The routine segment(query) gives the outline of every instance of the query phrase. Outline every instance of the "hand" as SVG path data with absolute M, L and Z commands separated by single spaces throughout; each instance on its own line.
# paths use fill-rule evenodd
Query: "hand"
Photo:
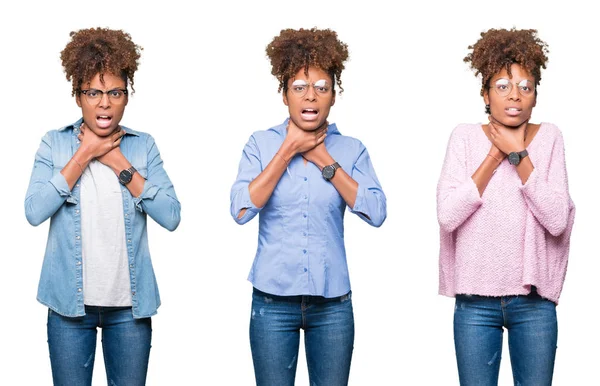
M 325 166 L 333 164 L 335 162 L 328 152 L 325 144 L 326 143 L 322 142 L 306 152 L 302 153 L 302 157 L 308 161 L 314 164 L 321 169 Z
M 525 150 L 525 135 L 529 119 L 526 120 L 517 127 L 515 128 L 509 128 L 505 126 L 490 115 L 489 118 L 490 121 L 488 125 L 488 137 L 494 146 L 499 150 L 506 155 L 512 152 L 517 152 Z
M 126 132 L 119 127 L 111 134 L 105 137 L 101 137 L 97 135 L 83 123 L 82 123 L 78 137 L 81 143 L 80 150 L 85 154 L 88 161 L 97 158 L 101 157 L 114 149 L 119 147 L 122 137 Z
M 298 153 L 303 153 L 314 148 L 323 142 L 326 136 L 328 122 L 326 121 L 320 127 L 313 131 L 305 131 L 301 129 L 290 119 L 288 122 L 287 134 L 284 142 L 288 142 L 292 148 L 294 155 Z

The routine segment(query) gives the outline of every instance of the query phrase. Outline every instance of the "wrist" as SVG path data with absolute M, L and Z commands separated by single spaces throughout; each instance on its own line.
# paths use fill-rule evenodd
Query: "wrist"
M 291 141 L 285 140 L 284 141 L 277 153 L 283 157 L 289 163 L 290 160 L 295 156 L 297 152 L 297 148 L 296 147 Z

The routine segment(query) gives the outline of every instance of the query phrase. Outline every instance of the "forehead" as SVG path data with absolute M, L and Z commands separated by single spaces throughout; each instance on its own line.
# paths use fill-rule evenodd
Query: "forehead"
M 107 73 L 102 74 L 98 73 L 86 84 L 93 88 L 99 88 L 103 87 L 112 88 L 117 87 L 121 88 L 125 88 L 126 84 L 125 80 L 122 77 Z
M 514 79 L 518 81 L 526 79 L 527 80 L 534 81 L 534 76 L 519 64 L 512 64 L 510 69 L 511 69 L 510 75 L 504 66 L 497 74 L 495 74 L 492 78 L 493 81 L 502 78 Z
M 312 82 L 315 82 L 322 79 L 326 80 L 331 83 L 331 78 L 329 74 L 325 71 L 317 67 L 310 66 L 308 69 L 308 75 L 306 72 L 306 68 L 302 68 L 298 70 L 293 78 L 290 78 L 290 81 L 299 80 L 304 80 Z

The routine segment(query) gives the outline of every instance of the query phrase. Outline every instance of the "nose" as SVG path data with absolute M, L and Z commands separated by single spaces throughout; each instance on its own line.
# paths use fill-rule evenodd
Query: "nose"
M 520 100 L 520 98 L 519 87 L 513 84 L 509 93 L 508 98 L 514 100 Z
M 307 87 L 307 91 L 305 97 L 306 100 L 314 101 L 316 98 L 316 93 L 313 85 L 308 85 Z
M 103 93 L 100 100 L 98 105 L 101 107 L 106 108 L 108 107 L 110 103 L 110 99 L 109 98 L 108 93 Z

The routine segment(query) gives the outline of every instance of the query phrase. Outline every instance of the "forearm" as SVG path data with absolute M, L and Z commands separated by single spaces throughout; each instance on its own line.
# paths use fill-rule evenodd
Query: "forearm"
M 501 153 L 494 154 L 488 153 L 478 168 L 471 177 L 473 181 L 477 187 L 480 197 L 482 196 L 497 167 L 499 166 L 505 156 Z
M 516 167 L 517 172 L 521 180 L 522 184 L 525 184 L 528 180 L 530 176 L 534 169 L 534 167 L 531 160 L 529 156 L 523 158 L 520 163 Z
M 133 197 L 140 197 L 144 189 L 145 182 L 147 181 L 137 172 L 133 174 L 132 179 L 125 187 L 128 189 Z M 119 152 L 120 156 L 113 161 L 110 166 L 113 171 L 118 177 L 121 171 L 128 169 L 132 166 L 130 162 Z
M 64 177 L 67 183 L 70 190 L 72 190 L 78 180 L 89 163 L 93 159 L 88 152 L 86 152 L 81 146 L 63 168 L 60 172 Z
M 288 164 L 295 154 L 296 154 L 292 146 L 284 142 L 277 153 L 262 172 L 254 179 L 250 183 L 248 187 L 252 203 L 259 208 L 263 207 L 268 201 L 286 169 Z M 245 212 L 245 209 L 242 209 L 237 218 L 241 218 Z

